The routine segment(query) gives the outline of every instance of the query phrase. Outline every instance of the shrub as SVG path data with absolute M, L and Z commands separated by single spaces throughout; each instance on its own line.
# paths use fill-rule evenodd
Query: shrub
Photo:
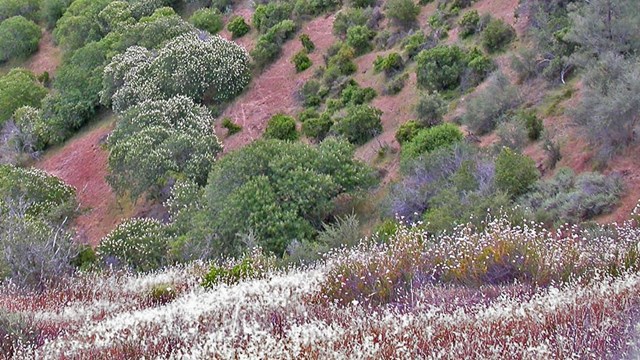
M 475 48 L 467 54 L 467 68 L 463 76 L 462 83 L 463 91 L 467 90 L 481 83 L 487 76 L 491 72 L 496 68 L 491 58 L 485 55 L 479 49 Z
M 372 8 L 361 9 L 363 8 L 346 8 L 337 13 L 333 23 L 333 33 L 337 36 L 342 37 L 346 36 L 348 29 L 355 26 L 363 26 L 367 25 L 372 16 L 373 12 Z
M 88 271 L 94 269 L 98 262 L 98 257 L 96 252 L 91 246 L 87 245 L 80 245 L 77 250 L 77 255 L 72 259 L 70 263 L 77 269 L 81 271 Z
M 128 219 L 119 225 L 100 241 L 100 244 L 97 249 L 97 253 L 107 265 L 111 266 L 127 268 L 136 271 L 142 272 L 156 269 L 166 264 L 166 260 L 168 239 L 164 233 L 163 226 L 159 221 L 151 219 L 141 219 Z
M 40 7 L 40 0 L 0 0 L 0 22 L 12 17 L 17 16 L 22 16 L 33 21 L 38 21 L 38 11 Z
M 346 43 L 354 49 L 357 55 L 363 54 L 371 50 L 371 40 L 375 37 L 375 32 L 371 30 L 366 26 L 359 25 L 348 28 L 346 36 Z
M 298 132 L 297 132 L 295 119 L 293 117 L 282 114 L 277 114 L 272 117 L 269 121 L 266 128 L 264 136 L 269 139 L 276 139 L 280 140 L 293 141 L 298 140 L 299 136 Z
M 459 142 L 463 139 L 463 135 L 458 127 L 449 123 L 447 123 L 420 130 L 413 138 L 413 139 L 405 144 L 402 149 L 402 161 L 405 163 L 422 155 L 443 147 L 447 147 Z
M 224 26 L 223 21 L 223 17 L 219 10 L 215 8 L 206 8 L 204 9 L 200 9 L 194 12 L 190 18 L 190 22 L 197 28 L 208 32 L 211 34 L 215 34 L 219 32 Z
M 515 38 L 515 29 L 500 19 L 492 19 L 483 31 L 482 36 L 482 45 L 488 52 L 492 53 L 501 50 Z
M 302 16 L 305 15 L 309 15 L 313 16 L 321 14 L 321 13 L 333 10 L 343 3 L 339 0 L 296 0 L 294 8 L 294 15 Z
M 316 117 L 312 117 L 305 120 L 302 125 L 302 133 L 306 136 L 316 141 L 321 141 L 325 139 L 334 123 L 330 116 L 327 114 L 323 114 Z
M 521 121 L 526 129 L 527 135 L 528 138 L 533 141 L 540 139 L 541 136 L 544 129 L 543 121 L 538 117 L 534 111 L 528 111 L 524 110 L 516 113 L 515 117 L 520 121 Z
M 527 156 L 518 153 L 508 148 L 503 148 L 496 159 L 495 170 L 495 180 L 497 188 L 504 191 L 513 198 L 517 197 L 524 194 L 530 190 L 539 177 L 539 173 L 533 160 Z
M 386 2 L 385 9 L 385 15 L 394 22 L 398 25 L 402 26 L 407 27 L 414 24 L 420 12 L 420 7 L 412 0 L 390 0 Z
M 319 106 L 322 102 L 322 97 L 320 94 L 321 83 L 316 80 L 310 79 L 302 85 L 299 91 L 299 97 L 301 98 L 302 102 L 305 107 L 310 106 Z
M 45 20 L 47 28 L 50 29 L 54 28 L 57 21 L 62 17 L 65 12 L 67 8 L 73 0 L 42 0 L 41 7 L 42 18 Z
M 146 101 L 132 107 L 119 117 L 114 130 L 106 141 L 109 151 L 109 165 L 110 173 L 107 177 L 107 181 L 119 195 L 127 193 L 135 200 L 146 191 L 148 196 L 155 196 L 170 178 L 181 175 L 201 184 L 205 183 L 207 174 L 218 153 L 222 147 L 212 130 L 213 126 L 213 119 L 207 109 L 194 103 L 187 97 L 179 96 L 168 100 Z
M 428 47 L 428 41 L 426 35 L 422 31 L 418 31 L 408 36 L 403 40 L 402 45 L 404 51 L 408 59 L 413 59 L 417 55 L 423 50 Z
M 371 102 L 377 95 L 376 91 L 372 88 L 368 87 L 366 88 L 362 88 L 356 83 L 354 82 L 349 84 L 342 90 L 341 94 L 341 102 L 343 106 L 360 105 Z
M 475 10 L 471 10 L 466 12 L 459 21 L 458 24 L 460 28 L 459 34 L 462 39 L 466 38 L 476 33 L 479 25 L 480 19 L 479 13 Z
M 32 323 L 32 320 L 23 314 L 10 312 L 4 308 L 0 308 L 0 351 L 7 359 L 11 359 L 15 358 L 15 352 L 18 348 L 33 347 L 37 346 L 38 337 L 41 335 L 37 329 Z
M 417 79 L 419 87 L 435 91 L 451 90 L 458 86 L 465 67 L 465 54 L 459 47 L 455 46 L 440 45 L 431 49 L 421 51 L 417 57 Z
M 13 58 L 23 58 L 29 56 L 37 50 L 39 41 L 41 37 L 41 30 L 39 26 L 33 22 L 21 16 L 15 16 L 0 22 L 0 63 Z
M 383 93 L 386 95 L 394 95 L 398 93 L 403 89 L 408 78 L 408 74 L 404 73 L 396 76 L 386 82 L 383 86 Z
M 426 127 L 434 126 L 440 124 L 444 115 L 447 111 L 447 103 L 438 92 L 429 92 L 421 94 L 415 107 L 415 114 L 421 125 L 421 126 Z
M 357 67 L 353 60 L 356 54 L 353 48 L 346 44 L 342 44 L 336 54 L 330 57 L 328 61 L 328 66 L 327 70 L 325 74 L 325 82 L 329 78 L 328 74 L 331 68 L 336 68 L 338 75 L 348 75 L 352 74 L 357 71 Z
M 551 225 L 560 225 L 566 223 L 576 223 L 587 220 L 599 215 L 611 212 L 623 193 L 623 184 L 619 176 L 606 176 L 602 174 L 586 172 L 576 176 L 572 169 L 564 168 L 558 170 L 554 177 L 547 180 L 538 181 L 531 191 L 519 199 L 519 203 L 533 211 L 536 220 Z
M 257 67 L 261 69 L 275 61 L 279 56 L 281 52 L 281 45 L 295 33 L 296 29 L 295 23 L 291 20 L 283 20 L 283 21 L 272 27 L 264 34 L 259 37 L 256 45 L 251 52 L 251 55 Z
M 348 2 L 351 7 L 356 8 L 361 8 L 374 7 L 376 3 L 376 0 L 349 0 Z
M 493 130 L 497 124 L 504 120 L 511 110 L 520 103 L 520 98 L 515 87 L 510 84 L 508 79 L 503 75 L 499 73 L 490 78 L 486 88 L 470 99 L 467 105 L 466 110 L 462 118 L 463 123 L 467 124 L 472 131 L 478 135 L 483 135 Z
M 171 284 L 167 284 L 163 283 L 154 285 L 148 290 L 147 297 L 150 303 L 156 305 L 164 305 L 174 300 L 178 295 L 176 288 Z
M 103 10 L 99 12 L 98 17 L 100 28 L 103 34 L 107 34 L 111 32 L 121 32 L 127 27 L 133 25 L 135 21 L 130 8 L 130 4 L 122 1 L 114 1 L 107 5 Z
M 245 21 L 243 17 L 237 15 L 232 17 L 229 21 L 227 25 L 227 29 L 232 33 L 232 38 L 238 38 L 243 36 L 249 32 L 250 27 Z
M 414 120 L 409 120 L 401 125 L 396 132 L 395 137 L 398 142 L 402 145 L 412 140 L 418 133 L 423 128 L 420 123 Z
M 72 50 L 78 49 L 91 42 L 99 41 L 104 35 L 100 26 L 99 15 L 102 10 L 113 1 L 110 0 L 76 0 L 71 2 L 61 18 L 56 23 L 55 29 L 53 31 L 53 36 L 57 44 L 65 49 Z
M 373 64 L 375 72 L 380 72 L 384 71 L 386 76 L 390 77 L 404 69 L 404 62 L 402 59 L 401 55 L 396 52 L 392 52 L 385 57 L 381 56 L 377 56 Z
M 233 122 L 230 118 L 226 117 L 222 120 L 222 124 L 221 124 L 223 128 L 227 129 L 227 136 L 230 136 L 235 134 L 241 131 L 243 127 Z
M 361 145 L 376 136 L 382 132 L 382 126 L 381 119 L 382 111 L 368 105 L 357 105 L 347 108 L 347 114 L 343 117 L 337 120 L 333 126 L 332 131 L 345 137 L 350 142 L 354 144 Z
M 296 69 L 296 72 L 301 72 L 307 69 L 312 66 L 312 62 L 308 55 L 307 54 L 306 50 L 302 50 L 298 52 L 292 57 L 291 61 L 294 65 Z
M 211 3 L 211 8 L 215 8 L 219 10 L 222 13 L 229 13 L 233 4 L 233 0 L 213 0 L 209 3 Z
M 497 127 L 496 132 L 500 140 L 498 144 L 501 147 L 507 147 L 513 150 L 519 151 L 526 145 L 528 138 L 524 122 L 517 118 L 514 117 L 506 121 L 501 122 Z
M 293 10 L 293 5 L 289 2 L 281 2 L 278 1 L 274 2 L 269 2 L 266 4 L 261 4 L 256 7 L 252 17 L 253 26 L 261 33 L 265 33 L 270 29 L 279 23 L 285 20 L 291 19 L 291 14 Z
M 300 34 L 299 38 L 303 47 L 306 51 L 308 53 L 312 53 L 315 49 L 315 45 L 310 38 L 308 34 Z
M 46 96 L 47 91 L 42 85 L 37 82 L 35 77 L 30 71 L 23 69 L 15 68 L 5 75 L 0 77 L 0 126 L 12 116 L 17 109 L 23 106 L 40 107 L 42 99 Z

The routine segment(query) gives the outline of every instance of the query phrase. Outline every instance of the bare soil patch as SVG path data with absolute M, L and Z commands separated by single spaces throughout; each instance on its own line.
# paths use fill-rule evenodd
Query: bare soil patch
M 52 76 L 54 75 L 61 61 L 61 50 L 55 46 L 51 32 L 44 30 L 43 35 L 39 43 L 38 50 L 25 64 L 24 67 L 36 74 L 47 72 Z

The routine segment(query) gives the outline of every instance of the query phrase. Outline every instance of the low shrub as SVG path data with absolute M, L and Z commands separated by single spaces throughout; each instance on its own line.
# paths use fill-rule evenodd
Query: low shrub
M 322 102 L 323 98 L 320 93 L 321 87 L 322 86 L 320 82 L 314 79 L 310 79 L 302 85 L 299 91 L 299 97 L 302 103 L 306 107 L 312 107 L 319 106 Z
M 464 39 L 476 33 L 478 29 L 478 25 L 480 21 L 479 13 L 475 10 L 471 10 L 465 13 L 458 22 L 459 28 L 460 26 L 459 36 Z
M 299 36 L 299 40 L 300 40 L 303 47 L 306 51 L 308 53 L 312 53 L 315 49 L 315 45 L 311 39 L 310 38 L 308 34 L 302 34 Z
M 403 146 L 401 156 L 402 162 L 406 163 L 411 160 L 418 158 L 422 154 L 428 153 L 437 149 L 450 146 L 463 140 L 463 134 L 457 126 L 453 124 L 447 123 L 420 130 L 412 139 Z
M 390 77 L 404 69 L 404 62 L 400 54 L 396 52 L 393 52 L 384 57 L 382 56 L 377 56 L 373 63 L 375 72 L 384 72 L 387 77 Z
M 256 45 L 250 53 L 257 67 L 261 69 L 275 61 L 280 56 L 282 44 L 292 36 L 296 30 L 296 24 L 291 20 L 283 20 L 271 28 L 264 34 L 259 37 Z
M 470 99 L 467 105 L 466 110 L 462 118 L 462 122 L 469 126 L 470 130 L 477 135 L 483 135 L 493 130 L 497 124 L 505 120 L 510 113 L 521 101 L 517 88 L 511 85 L 506 77 L 499 73 L 490 78 L 486 88 Z
M 30 106 L 35 108 L 39 108 L 43 99 L 46 95 L 47 91 L 42 85 L 38 83 L 35 76 L 29 70 L 18 68 L 14 68 L 5 75 L 0 77 L 0 126 L 12 116 L 17 109 L 23 106 Z
M 347 114 L 343 117 L 337 120 L 333 126 L 332 131 L 345 137 L 350 142 L 354 144 L 361 145 L 382 132 L 382 126 L 381 119 L 382 111 L 368 105 L 356 105 L 347 108 Z
M 12 359 L 15 351 L 19 348 L 35 347 L 40 335 L 38 330 L 32 323 L 31 319 L 24 315 L 10 312 L 0 307 L 0 352 L 8 359 Z
M 296 127 L 296 123 L 293 117 L 282 114 L 277 114 L 272 117 L 268 122 L 264 136 L 265 138 L 292 141 L 298 140 L 299 136 Z
M 515 30 L 511 26 L 500 19 L 492 19 L 487 25 L 482 34 L 482 46 L 490 53 L 492 53 L 501 50 L 513 40 L 516 35 Z
M 372 101 L 377 95 L 376 91 L 372 88 L 368 87 L 366 88 L 362 88 L 356 83 L 354 82 L 347 85 L 342 91 L 340 95 L 341 97 L 341 102 L 342 106 L 360 105 L 368 103 Z
M 466 65 L 466 57 L 464 51 L 457 46 L 440 45 L 431 49 L 421 51 L 417 57 L 417 78 L 418 86 L 425 89 L 435 91 L 451 90 L 458 86 L 462 75 Z
M 361 55 L 371 50 L 372 46 L 371 41 L 375 36 L 375 32 L 368 27 L 364 25 L 359 25 L 348 28 L 346 36 L 346 43 L 354 49 L 357 55 Z
M 497 126 L 496 133 L 499 139 L 498 145 L 500 148 L 505 147 L 518 151 L 522 150 L 526 145 L 528 140 L 527 131 L 524 122 L 517 118 L 513 117 L 511 119 L 502 122 Z
M 296 72 L 301 72 L 307 69 L 312 66 L 312 62 L 308 55 L 306 50 L 302 50 L 298 52 L 292 57 L 291 61 L 294 65 L 296 69 Z
M 527 133 L 528 139 L 534 141 L 540 139 L 541 135 L 544 130 L 544 125 L 542 120 L 538 117 L 534 111 L 528 111 L 524 110 L 516 113 L 515 117 L 524 124 Z
M 151 304 L 156 305 L 164 305 L 174 300 L 178 295 L 175 286 L 171 284 L 162 283 L 154 285 L 148 290 L 147 295 L 148 300 Z
M 418 31 L 410 35 L 405 38 L 402 43 L 403 51 L 405 52 L 407 59 L 412 59 L 422 51 L 429 47 L 429 42 L 426 35 L 422 31 Z
M 261 33 L 265 33 L 282 21 L 290 19 L 293 9 L 293 5 L 291 2 L 283 1 L 274 1 L 257 5 L 252 16 L 252 22 L 254 27 Z
M 230 118 L 226 117 L 222 120 L 221 124 L 223 128 L 227 129 L 227 136 L 230 136 L 235 134 L 241 131 L 243 127 L 233 122 Z
M 419 122 L 414 120 L 409 120 L 401 125 L 396 132 L 395 135 L 396 140 L 402 145 L 412 140 L 418 133 L 423 128 Z
M 415 114 L 422 127 L 428 127 L 440 124 L 444 115 L 447 111 L 447 103 L 438 92 L 427 92 L 421 94 L 415 107 Z
M 265 274 L 269 269 L 274 267 L 274 258 L 263 255 L 261 249 L 254 249 L 252 253 L 245 255 L 240 261 L 229 261 L 223 264 L 212 264 L 209 271 L 202 279 L 201 286 L 207 289 L 211 289 L 220 284 L 224 284 L 231 285 L 249 279 L 259 278 Z
M 392 21 L 399 26 L 408 27 L 414 24 L 420 12 L 420 7 L 412 0 L 388 0 L 385 5 L 385 15 Z
M 211 34 L 215 34 L 219 32 L 224 26 L 223 21 L 223 17 L 219 10 L 215 8 L 206 8 L 195 11 L 189 20 L 197 28 L 208 32 Z
M 229 21 L 227 25 L 227 29 L 231 32 L 233 39 L 238 38 L 243 36 L 249 32 L 250 27 L 245 21 L 243 17 L 239 16 L 233 16 Z
M 386 82 L 383 86 L 383 93 L 386 95 L 394 95 L 398 93 L 403 89 L 408 78 L 408 74 L 404 73 L 396 76 Z
M 333 33 L 337 36 L 343 38 L 346 36 L 348 29 L 354 26 L 362 26 L 367 25 L 373 14 L 373 9 L 369 8 L 364 9 L 360 8 L 346 8 L 337 13 L 333 23 Z
M 312 117 L 305 120 L 302 125 L 302 131 L 305 136 L 318 142 L 323 140 L 329 133 L 334 123 L 330 116 L 327 114 L 322 114 L 316 117 Z

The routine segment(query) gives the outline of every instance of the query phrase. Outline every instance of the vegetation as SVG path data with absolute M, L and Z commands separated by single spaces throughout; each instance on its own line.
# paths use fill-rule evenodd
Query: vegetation
M 301 72 L 307 69 L 312 66 L 312 62 L 308 55 L 306 50 L 301 50 L 292 57 L 291 61 L 294 65 L 296 69 L 296 72 Z
M 277 114 L 272 117 L 269 121 L 266 128 L 264 136 L 269 139 L 274 139 L 290 141 L 294 141 L 298 139 L 299 135 L 296 128 L 296 123 L 294 118 L 283 114 Z
M 250 29 L 250 27 L 245 21 L 243 17 L 239 16 L 233 16 L 229 21 L 227 25 L 227 29 L 231 32 L 234 39 L 241 37 L 248 33 Z
M 410 26 L 415 22 L 420 11 L 420 7 L 412 0 L 390 0 L 386 2 L 385 12 L 386 16 L 397 24 L 406 27 Z
M 0 126 L 13 115 L 14 111 L 23 106 L 40 107 L 43 99 L 46 95 L 47 91 L 42 85 L 38 83 L 35 76 L 28 70 L 16 68 L 12 70 L 7 74 L 0 77 Z
M 38 25 L 33 22 L 21 16 L 15 16 L 0 22 L 0 63 L 13 58 L 24 58 L 32 54 L 37 50 L 39 41 L 41 37 L 41 31 Z
M 345 137 L 350 143 L 361 145 L 382 132 L 382 126 L 381 119 L 382 111 L 376 108 L 363 104 L 349 107 L 345 116 L 338 119 L 332 127 L 332 131 Z
M 449 123 L 419 130 L 413 138 L 402 147 L 402 161 L 407 162 L 416 158 L 426 153 L 428 153 L 440 148 L 449 146 L 463 140 L 463 135 L 457 126 Z
M 215 8 L 211 8 L 209 9 L 201 9 L 194 12 L 190 18 L 190 22 L 197 28 L 208 32 L 211 34 L 215 34 L 219 32 L 224 27 L 223 21 L 223 17 L 219 10 Z

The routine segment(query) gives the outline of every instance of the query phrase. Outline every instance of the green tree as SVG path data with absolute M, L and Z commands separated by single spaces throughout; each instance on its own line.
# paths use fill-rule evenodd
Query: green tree
M 29 71 L 25 69 L 15 68 L 4 76 L 0 77 L 0 126 L 12 116 L 15 110 L 23 106 L 40 107 L 42 99 L 46 96 L 47 91 L 42 85 L 38 83 L 35 76 Z
M 459 85 L 461 77 L 465 67 L 465 55 L 462 49 L 456 46 L 439 45 L 431 49 L 420 52 L 417 57 L 417 77 L 418 85 L 423 88 L 436 91 L 450 90 L 455 88 Z
M 15 16 L 0 22 L 0 62 L 15 58 L 23 58 L 29 56 L 37 50 L 39 41 L 41 37 L 41 30 L 39 26 L 33 22 L 21 16 Z
M 501 151 L 496 159 L 495 168 L 495 181 L 497 188 L 507 193 L 511 198 L 515 198 L 528 192 L 538 179 L 540 175 L 533 160 L 527 156 L 517 153 L 510 149 L 505 147 Z
M 381 120 L 382 111 L 371 106 L 362 104 L 349 107 L 345 116 L 337 120 L 333 126 L 332 131 L 345 137 L 350 143 L 361 145 L 379 134 L 383 131 Z

